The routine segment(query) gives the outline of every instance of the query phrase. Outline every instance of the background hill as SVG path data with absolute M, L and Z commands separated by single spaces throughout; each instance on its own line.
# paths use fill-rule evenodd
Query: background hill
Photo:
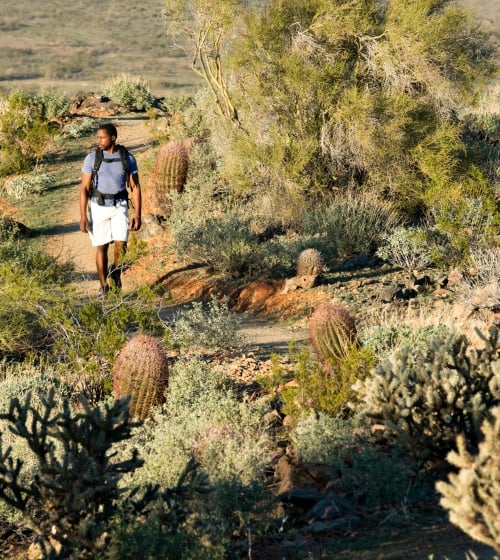
M 197 76 L 189 69 L 190 61 L 180 48 L 175 48 L 166 33 L 162 14 L 163 0 L 144 0 L 126 5 L 118 0 L 109 0 L 97 4 L 76 0 L 70 3 L 63 0 L 53 0 L 49 3 L 30 0 L 4 0 L 0 17 L 0 88 L 9 90 L 17 88 L 30 92 L 51 86 L 73 93 L 80 91 L 98 91 L 108 77 L 125 72 L 147 79 L 152 91 L 159 96 L 169 93 L 191 93 L 199 82 Z M 476 10 L 481 24 L 490 29 L 500 38 L 499 7 L 497 0 L 463 0 L 464 4 Z

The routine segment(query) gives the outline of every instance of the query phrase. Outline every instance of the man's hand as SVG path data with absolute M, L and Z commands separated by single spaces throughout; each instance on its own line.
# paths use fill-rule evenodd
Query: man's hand
M 132 231 L 136 231 L 140 230 L 141 226 L 141 217 L 137 216 L 133 216 L 131 220 L 131 229 Z
M 88 233 L 88 231 L 89 221 L 87 216 L 83 217 L 82 217 L 80 221 L 80 231 L 84 233 Z

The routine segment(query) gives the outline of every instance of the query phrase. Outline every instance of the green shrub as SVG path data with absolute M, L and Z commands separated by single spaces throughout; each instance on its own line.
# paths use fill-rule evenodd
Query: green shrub
M 157 482 L 168 485 L 175 480 L 186 460 L 193 452 L 212 482 L 222 479 L 237 479 L 245 484 L 262 476 L 262 471 L 268 458 L 269 442 L 263 418 L 263 404 L 246 401 L 240 402 L 231 388 L 227 377 L 198 359 L 176 361 L 170 373 L 169 384 L 166 394 L 166 402 L 153 418 L 153 422 L 145 426 L 143 433 L 138 435 L 139 449 L 146 462 L 146 467 L 140 476 L 147 482 Z M 170 461 L 163 461 L 167 455 Z
M 200 360 L 192 358 L 188 360 L 182 359 L 175 363 L 170 374 L 165 403 L 147 423 L 134 434 L 134 442 L 145 461 L 144 468 L 134 474 L 135 484 L 158 483 L 169 486 L 177 479 L 187 459 L 193 454 L 208 477 L 215 491 L 204 500 L 198 496 L 195 507 L 202 527 L 210 526 L 209 532 L 214 542 L 226 545 L 233 537 L 245 538 L 247 527 L 254 529 L 265 524 L 268 517 L 266 511 L 273 498 L 264 489 L 264 470 L 268 464 L 271 442 L 263 417 L 265 410 L 264 404 L 239 398 L 232 388 L 230 380 L 221 369 L 217 370 Z
M 27 171 L 42 158 L 48 148 L 51 137 L 47 121 L 44 117 L 43 111 L 34 103 L 33 98 L 20 91 L 13 91 L 8 95 L 0 91 L 0 176 Z
M 104 84 L 103 89 L 103 94 L 116 104 L 129 110 L 138 111 L 143 111 L 151 107 L 154 101 L 154 97 L 150 92 L 146 81 L 141 78 L 135 77 L 127 73 L 123 73 L 113 77 Z
M 424 229 L 413 227 L 399 227 L 391 231 L 382 233 L 381 238 L 380 245 L 376 252 L 377 256 L 387 261 L 396 266 L 409 271 L 415 271 L 430 266 L 432 259 L 432 253 L 427 241 L 427 237 Z
M 54 176 L 48 173 L 40 172 L 34 172 L 29 174 L 19 176 L 6 180 L 3 186 L 3 189 L 7 195 L 18 200 L 27 198 L 31 195 L 40 195 L 46 190 L 54 185 Z
M 398 216 L 392 205 L 372 195 L 360 195 L 347 193 L 337 197 L 327 205 L 305 214 L 301 227 L 303 233 L 307 235 L 319 235 L 325 246 L 318 249 L 329 258 L 336 257 L 344 258 L 354 253 L 363 253 L 371 254 L 376 250 L 384 233 L 392 230 L 398 221 Z
M 164 324 L 169 328 L 168 341 L 188 352 L 204 350 L 209 350 L 217 352 L 231 349 L 239 346 L 240 340 L 237 332 L 242 320 L 242 317 L 230 311 L 227 301 L 211 298 L 208 303 L 198 302 L 192 302 L 189 308 L 179 312 L 175 317 Z
M 428 347 L 430 339 L 436 336 L 440 338 L 444 338 L 451 333 L 450 328 L 443 324 L 432 325 L 432 324 L 418 327 L 400 322 L 399 323 L 384 325 L 377 325 L 360 333 L 360 341 L 364 347 L 370 349 L 374 356 L 378 359 L 384 358 L 390 353 L 403 346 L 407 346 L 417 349 L 424 350 Z
M 361 410 L 376 421 L 384 424 L 388 430 L 396 434 L 402 443 L 416 453 L 425 456 L 431 454 L 442 458 L 451 449 L 458 434 L 463 434 L 469 446 L 475 447 L 481 438 L 480 427 L 483 420 L 489 417 L 492 406 L 498 405 L 500 398 L 500 381 L 498 331 L 492 328 L 488 337 L 484 337 L 484 349 L 473 348 L 466 336 L 453 334 L 446 337 L 433 337 L 425 349 L 404 346 L 385 360 L 381 361 L 365 380 L 357 383 L 356 390 L 362 403 Z
M 133 301 L 112 297 L 105 302 L 95 299 L 81 302 L 72 297 L 63 295 L 49 306 L 43 308 L 41 318 L 42 327 L 50 333 L 53 343 L 46 354 L 48 359 L 64 370 L 70 368 L 75 372 L 109 376 L 117 354 L 131 334 L 145 332 L 155 335 L 161 335 L 163 331 L 155 309 L 149 300 L 138 298 Z
M 442 495 L 440 503 L 449 511 L 452 522 L 474 539 L 494 548 L 500 553 L 500 499 L 500 406 L 491 411 L 491 420 L 484 420 L 482 427 L 484 438 L 480 444 L 477 453 L 473 455 L 468 452 L 466 441 L 462 435 L 458 436 L 457 443 L 458 451 L 449 452 L 447 459 L 451 464 L 459 469 L 457 473 L 449 474 L 449 482 L 441 481 L 436 484 L 437 489 Z
M 342 360 L 326 370 L 320 363 L 312 357 L 308 349 L 304 348 L 297 352 L 291 344 L 290 355 L 292 363 L 291 367 L 283 367 L 279 362 L 277 354 L 271 357 L 272 372 L 270 377 L 259 377 L 258 381 L 263 387 L 265 391 L 278 398 L 281 404 L 281 411 L 289 417 L 293 426 L 304 413 L 312 411 L 330 416 L 341 416 L 349 412 L 356 395 L 352 389 L 354 382 L 359 379 L 363 379 L 373 365 L 373 361 L 371 353 L 363 348 L 352 346 Z
M 410 481 L 410 467 L 396 448 L 389 455 L 386 449 L 380 448 L 371 440 L 369 426 L 358 417 L 346 419 L 332 418 L 320 412 L 301 417 L 291 435 L 293 445 L 302 461 L 330 465 L 338 469 L 340 475 L 336 482 L 337 490 L 350 494 L 357 501 L 361 501 L 369 507 L 386 507 L 395 503 L 399 504 L 406 500 Z
M 80 119 L 72 119 L 69 123 L 65 124 L 62 130 L 62 134 L 70 138 L 79 138 L 87 136 L 95 133 L 98 127 L 98 123 L 96 119 L 89 117 L 85 116 Z
M 208 264 L 216 270 L 238 274 L 243 274 L 258 266 L 259 260 L 259 240 L 257 234 L 252 231 L 251 219 L 231 211 L 222 216 L 207 217 L 203 223 L 195 224 L 175 219 L 171 221 L 172 233 L 176 249 L 179 256 L 187 256 L 196 262 Z
M 41 399 L 41 411 L 31 405 L 29 393 L 23 404 L 17 398 L 11 401 L 8 411 L 0 413 L 0 421 L 7 421 L 14 435 L 25 441 L 37 464 L 36 474 L 28 485 L 24 483 L 23 474 L 25 459 L 14 455 L 11 447 L 5 448 L 0 437 L 0 498 L 15 508 L 20 509 L 36 531 L 41 558 L 106 558 L 111 531 L 116 530 L 115 520 L 121 514 L 129 528 L 139 516 L 147 523 L 148 517 L 160 515 L 163 525 L 168 527 L 165 532 L 170 538 L 165 547 L 176 540 L 175 535 L 183 532 L 183 524 L 188 512 L 188 497 L 199 490 L 207 491 L 206 478 L 199 475 L 195 461 L 188 462 L 174 488 L 160 489 L 157 485 L 140 488 L 134 484 L 123 486 L 125 476 L 136 471 L 143 463 L 134 448 L 125 452 L 122 461 L 116 458 L 115 447 L 130 439 L 133 425 L 129 420 L 127 399 L 118 400 L 113 403 L 91 408 L 85 399 L 80 398 L 80 407 L 73 408 L 68 400 L 57 403 L 53 390 Z
M 65 116 L 69 113 L 71 102 L 68 96 L 64 93 L 60 92 L 53 88 L 42 90 L 33 96 L 33 103 L 40 111 L 43 119 L 47 121 L 56 118 L 61 118 Z

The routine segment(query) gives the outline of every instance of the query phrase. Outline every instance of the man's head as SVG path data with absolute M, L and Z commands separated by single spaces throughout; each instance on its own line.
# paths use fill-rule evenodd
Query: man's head
M 107 151 L 111 149 L 114 145 L 116 141 L 117 137 L 117 129 L 113 124 L 109 123 L 99 125 L 97 133 L 97 142 L 100 149 Z

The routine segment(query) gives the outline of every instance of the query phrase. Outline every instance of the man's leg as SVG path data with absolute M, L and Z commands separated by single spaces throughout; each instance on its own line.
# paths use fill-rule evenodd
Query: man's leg
M 102 245 L 96 247 L 96 264 L 99 281 L 101 285 L 101 288 L 105 289 L 107 285 L 108 254 L 109 242 L 108 244 Z
M 126 251 L 127 243 L 123 241 L 114 241 L 113 265 L 109 275 L 115 284 L 116 288 L 120 289 L 122 286 L 121 278 L 121 274 L 123 263 L 123 257 Z

